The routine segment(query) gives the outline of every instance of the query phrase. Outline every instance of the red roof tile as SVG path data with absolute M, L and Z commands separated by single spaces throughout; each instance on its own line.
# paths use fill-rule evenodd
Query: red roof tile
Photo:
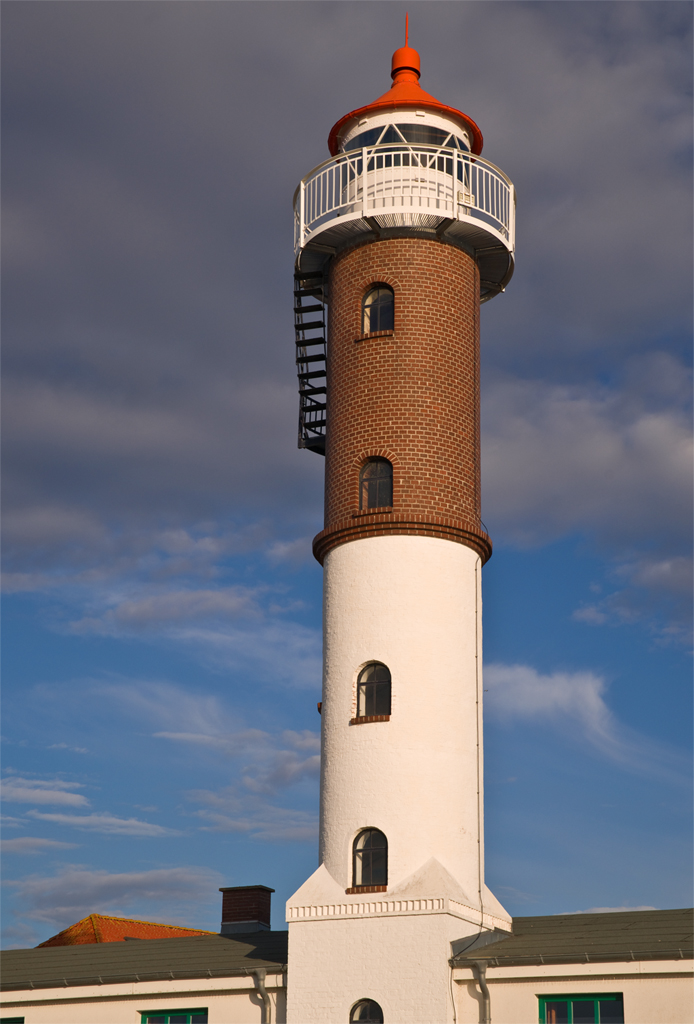
M 154 939 L 216 934 L 205 930 L 188 928 L 177 926 L 131 919 L 111 917 L 98 914 L 91 914 L 56 935 L 41 943 L 35 948 L 46 947 L 87 944 L 122 941 L 126 938 Z

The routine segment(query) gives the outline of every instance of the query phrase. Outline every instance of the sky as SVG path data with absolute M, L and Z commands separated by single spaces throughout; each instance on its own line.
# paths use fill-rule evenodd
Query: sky
M 342 115 L 387 91 L 392 51 L 401 45 L 406 8 L 426 91 L 471 115 L 485 134 L 484 156 L 506 171 L 518 190 L 517 269 L 510 286 L 482 310 L 483 517 L 496 546 L 484 574 L 487 883 L 511 914 L 524 915 L 691 905 L 691 53 L 692 7 L 685 2 L 187 2 L 7 2 L 3 3 L 4 529 L 4 945 L 32 946 L 93 911 L 218 930 L 223 886 L 262 884 L 274 887 L 273 927 L 284 928 L 283 903 L 317 866 L 322 569 L 311 557 L 310 540 L 322 527 L 323 459 L 298 447 L 292 316 L 292 195 L 301 177 L 328 156 L 327 132 Z

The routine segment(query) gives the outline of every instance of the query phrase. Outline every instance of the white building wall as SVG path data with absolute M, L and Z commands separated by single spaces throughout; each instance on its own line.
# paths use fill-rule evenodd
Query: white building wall
M 694 992 L 691 960 L 646 961 L 497 968 L 488 967 L 487 975 L 493 1024 L 537 1024 L 539 996 L 609 993 L 622 993 L 624 998 L 624 1015 L 626 1024 L 690 1024 L 694 1019 Z M 477 1024 L 481 1019 L 481 996 L 471 970 L 456 968 L 453 973 L 457 1024 Z
M 262 1002 L 251 976 L 240 977 L 76 986 L 4 992 L 0 1006 L 0 1016 L 5 1017 L 24 1017 L 26 1024 L 140 1024 L 142 1011 L 208 1008 L 209 1024 L 261 1024 L 263 1017 Z M 283 975 L 268 972 L 265 983 L 271 1002 L 271 1024 L 282 1024 L 286 1019 L 286 980 Z
M 290 925 L 289 955 L 290 969 L 287 996 L 287 1020 L 296 1024 L 347 1024 L 353 1004 L 362 998 L 372 998 L 382 1007 L 386 1024 L 436 1024 L 454 1021 L 448 962 L 451 941 L 461 933 L 460 921 L 446 914 L 423 916 L 295 923 Z

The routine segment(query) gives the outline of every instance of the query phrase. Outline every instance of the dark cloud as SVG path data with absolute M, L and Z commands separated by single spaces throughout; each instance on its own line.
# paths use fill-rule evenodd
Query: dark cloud
M 24 910 L 22 916 L 31 921 L 44 922 L 58 929 L 65 928 L 90 913 L 124 914 L 134 905 L 140 906 L 143 902 L 156 906 L 165 923 L 183 924 L 182 912 L 195 912 L 196 904 L 204 904 L 214 897 L 220 878 L 215 871 L 198 867 L 162 868 L 148 871 L 113 873 L 101 870 L 90 870 L 80 866 L 66 866 L 53 876 L 32 875 L 19 882 L 10 883 L 16 888 Z
M 223 535 L 259 522 L 271 562 L 305 550 L 303 538 L 320 526 L 322 460 L 295 448 L 296 411 L 291 320 L 291 197 L 301 175 L 328 155 L 324 139 L 336 118 L 387 88 L 390 53 L 400 39 L 404 9 L 400 4 L 184 3 L 8 4 L 4 13 L 5 496 L 9 562 L 18 589 L 48 585 L 44 574 L 60 563 L 72 573 L 107 564 L 128 573 L 165 529 Z M 690 322 L 691 9 L 680 3 L 603 4 L 433 3 L 410 5 L 412 39 L 422 53 L 424 87 L 474 116 L 486 135 L 485 155 L 507 171 L 518 188 L 518 270 L 507 294 L 485 307 L 483 315 L 486 511 L 507 540 L 577 531 L 595 535 L 616 557 L 643 560 L 653 521 L 667 523 L 669 542 L 655 559 L 683 558 L 689 504 L 678 479 L 689 397 L 681 361 Z

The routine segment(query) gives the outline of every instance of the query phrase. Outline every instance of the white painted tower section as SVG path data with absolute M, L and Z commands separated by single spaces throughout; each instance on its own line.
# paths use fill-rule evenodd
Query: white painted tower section
M 326 557 L 324 565 L 324 679 L 320 845 L 320 860 L 343 888 L 351 887 L 352 841 L 364 827 L 378 827 L 388 838 L 388 886 L 397 885 L 434 856 L 461 886 L 471 907 L 479 908 L 483 879 L 483 845 L 481 630 L 480 557 L 468 547 L 431 537 L 384 536 L 355 541 L 335 548 Z M 387 665 L 391 674 L 391 721 L 350 725 L 356 714 L 356 682 L 360 669 L 373 660 Z

